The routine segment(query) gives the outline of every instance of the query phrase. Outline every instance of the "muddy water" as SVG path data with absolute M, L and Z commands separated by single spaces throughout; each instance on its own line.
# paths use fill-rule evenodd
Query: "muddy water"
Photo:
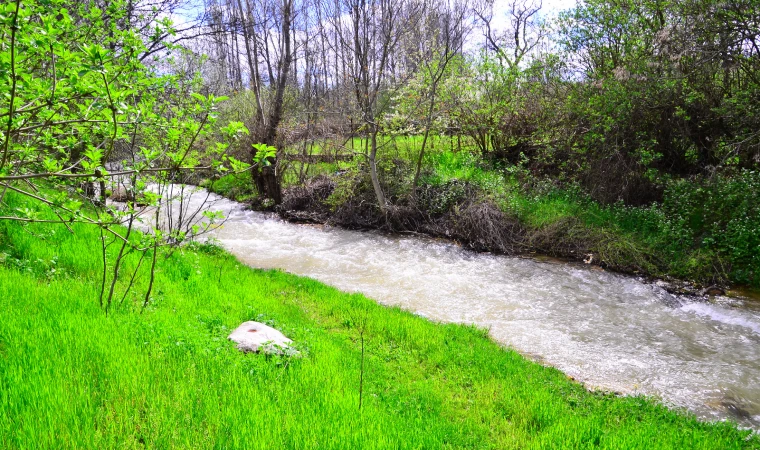
M 707 420 L 729 419 L 760 430 L 760 309 L 745 306 L 745 300 L 725 297 L 703 302 L 674 296 L 656 286 L 581 265 L 473 253 L 446 242 L 415 237 L 403 237 L 322 227 L 290 224 L 261 213 L 245 211 L 232 202 L 220 200 L 210 209 L 226 211 L 229 220 L 213 233 L 227 249 L 248 265 L 263 268 L 280 268 L 296 274 L 308 276 L 345 290 L 361 292 L 383 304 L 396 305 L 437 321 L 472 323 L 488 328 L 494 339 L 546 364 L 550 364 L 592 387 L 628 394 L 651 395 L 672 406 L 686 408 Z

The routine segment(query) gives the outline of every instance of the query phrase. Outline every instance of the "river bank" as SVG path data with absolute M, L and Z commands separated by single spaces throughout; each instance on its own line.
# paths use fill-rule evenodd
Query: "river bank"
M 344 293 L 318 282 L 282 272 L 247 268 L 221 249 L 207 245 L 191 246 L 159 257 L 155 297 L 145 314 L 139 314 L 140 290 L 145 288 L 145 275 L 138 277 L 133 293 L 106 318 L 97 304 L 99 272 L 97 229 L 75 224 L 73 233 L 44 224 L 23 226 L 6 222 L 0 224 L 0 247 L 4 256 L 0 269 L 0 445 L 5 448 L 111 448 L 115 447 L 232 448 L 584 448 L 591 444 L 603 448 L 758 448 L 760 442 L 727 423 L 704 423 L 683 412 L 674 412 L 644 397 L 621 397 L 587 390 L 556 369 L 541 366 L 495 343 L 482 328 L 433 322 L 400 309 L 381 306 L 361 295 Z M 295 341 L 304 358 L 294 359 L 240 354 L 225 337 L 240 322 L 253 319 L 274 325 Z M 363 405 L 359 411 L 362 340 L 365 357 Z M 138 263 L 128 257 L 125 268 Z
M 275 208 L 261 204 L 243 176 L 223 178 L 212 183 L 206 182 L 201 185 L 218 194 L 248 204 L 252 210 L 276 212 L 282 219 L 294 223 L 323 224 L 353 230 L 376 230 L 393 234 L 409 234 L 449 240 L 476 252 L 535 258 L 552 258 L 593 266 L 601 269 L 634 276 L 646 282 L 655 284 L 673 294 L 705 299 L 717 295 L 726 295 L 760 299 L 760 294 L 756 288 L 735 284 L 719 276 L 672 270 L 662 249 L 645 243 L 635 234 L 610 225 L 603 226 L 586 223 L 579 218 L 583 211 L 548 222 L 536 224 L 534 219 L 506 213 L 492 196 L 486 195 L 478 185 L 455 180 L 443 186 L 423 186 L 416 198 L 391 206 L 384 212 L 374 205 L 371 190 L 354 179 L 351 190 L 341 185 L 341 174 L 336 177 L 319 176 L 302 186 L 291 186 L 285 190 L 283 203 Z

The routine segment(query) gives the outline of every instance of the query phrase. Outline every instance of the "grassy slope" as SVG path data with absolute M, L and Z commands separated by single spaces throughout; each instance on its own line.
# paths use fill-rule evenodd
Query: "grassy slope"
M 136 306 L 140 289 L 107 318 L 97 306 L 99 269 L 97 231 L 81 226 L 73 236 L 63 229 L 40 225 L 23 229 L 16 224 L 0 223 L 0 360 L 0 448 L 438 448 L 759 448 L 760 442 L 725 424 L 705 424 L 640 398 L 621 398 L 588 392 L 556 370 L 533 363 L 489 340 L 484 331 L 464 326 L 435 324 L 398 309 L 382 307 L 362 296 L 343 293 L 315 281 L 275 271 L 251 270 L 215 248 L 186 249 L 160 261 L 155 302 L 142 316 Z M 225 337 L 240 322 L 253 319 L 270 322 L 298 342 L 306 357 L 299 359 L 240 354 Z M 357 409 L 360 360 L 359 327 L 364 324 L 367 349 L 364 408 Z

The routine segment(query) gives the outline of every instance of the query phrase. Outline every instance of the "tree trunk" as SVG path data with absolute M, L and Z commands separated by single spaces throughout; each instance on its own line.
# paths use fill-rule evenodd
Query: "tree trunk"
M 387 202 L 379 182 L 379 177 L 378 177 L 376 161 L 377 147 L 377 137 L 378 131 L 376 126 L 372 126 L 371 130 L 370 143 L 371 146 L 369 154 L 370 175 L 374 191 L 379 205 L 382 211 L 385 212 L 387 207 Z
M 284 92 L 287 86 L 287 81 L 293 57 L 291 45 L 291 25 L 293 9 L 293 0 L 284 0 L 282 5 L 283 9 L 282 26 L 280 36 L 282 40 L 282 57 L 277 72 L 275 97 L 273 101 L 268 119 L 263 129 L 263 133 L 258 142 L 271 146 L 275 146 L 278 126 L 282 118 L 284 98 Z M 269 164 L 252 170 L 253 181 L 261 197 L 271 199 L 276 206 L 282 202 L 281 178 L 277 169 L 277 157 L 269 159 Z M 256 150 L 251 148 L 253 158 L 256 154 Z

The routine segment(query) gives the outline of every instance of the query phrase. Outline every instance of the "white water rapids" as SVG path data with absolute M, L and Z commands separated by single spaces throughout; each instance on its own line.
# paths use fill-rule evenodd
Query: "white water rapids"
M 739 299 L 695 300 L 672 295 L 657 286 L 583 265 L 474 253 L 450 243 L 437 240 L 287 223 L 267 214 L 243 210 L 242 205 L 211 195 L 213 202 L 209 209 L 223 211 L 228 220 L 212 234 L 226 249 L 251 267 L 276 268 L 317 279 L 345 291 L 360 292 L 384 305 L 396 305 L 435 321 L 466 323 L 488 328 L 495 340 L 545 364 L 551 365 L 591 387 L 628 394 L 644 394 L 661 399 L 665 404 L 687 409 L 707 420 L 733 419 L 744 426 L 760 429 L 760 308 L 751 308 L 751 302 Z M 191 206 L 196 208 L 206 193 L 192 197 Z

